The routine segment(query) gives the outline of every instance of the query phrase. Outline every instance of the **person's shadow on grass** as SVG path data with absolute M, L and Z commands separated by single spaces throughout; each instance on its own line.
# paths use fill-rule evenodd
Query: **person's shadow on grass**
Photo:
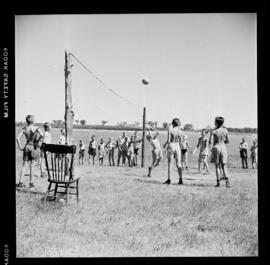
M 145 175 L 144 176 L 143 175 L 144 179 L 133 179 L 136 181 L 146 183 L 157 184 L 161 184 L 163 183 L 157 180 L 151 179 L 152 178 Z
M 214 185 L 209 183 L 189 183 L 185 182 L 185 179 L 183 177 L 183 181 L 184 183 L 181 185 L 180 185 L 177 183 L 172 183 L 171 185 L 183 186 L 194 187 L 214 187 Z
M 188 182 L 187 184 L 186 180 L 194 180 L 198 181 L 198 179 L 194 178 L 183 178 L 183 180 L 184 184 L 180 185 L 177 183 L 179 182 L 172 183 L 168 185 L 167 183 L 166 185 L 162 182 L 157 180 L 152 179 L 146 175 L 145 176 L 144 174 L 143 179 L 134 179 L 135 181 L 140 182 L 147 183 L 156 184 L 167 186 L 173 185 L 175 186 L 186 186 L 193 187 L 191 186 L 204 187 L 211 187 L 215 186 L 209 183 L 197 183 L 199 182 L 194 183 Z
M 16 191 L 24 193 L 37 194 L 43 195 L 47 192 L 45 191 L 43 191 L 31 188 L 23 187 L 16 187 Z

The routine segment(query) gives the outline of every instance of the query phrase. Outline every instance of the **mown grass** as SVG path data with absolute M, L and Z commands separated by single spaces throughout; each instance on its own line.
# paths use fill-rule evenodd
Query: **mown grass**
M 36 188 L 31 192 L 27 189 L 16 193 L 17 257 L 102 257 L 144 256 L 258 256 L 258 247 L 257 170 L 243 170 L 239 168 L 238 149 L 230 145 L 232 165 L 229 169 L 232 188 L 226 189 L 223 183 L 221 188 L 215 188 L 215 175 L 211 164 L 211 174 L 206 176 L 196 173 L 197 159 L 190 155 L 191 170 L 184 173 L 184 186 L 178 186 L 176 169 L 173 174 L 172 185 L 166 186 L 161 184 L 166 178 L 167 168 L 164 160 L 158 170 L 154 170 L 152 178 L 146 178 L 147 168 L 108 167 L 106 162 L 104 166 L 76 165 L 76 174 L 81 177 L 80 184 L 80 196 L 81 200 L 78 205 L 75 200 L 68 203 L 48 202 L 46 207 L 41 202 L 47 187 L 47 180 L 39 177 L 38 167 L 35 168 L 35 178 Z M 82 130 L 74 133 L 75 142 L 80 138 L 87 138 L 90 134 Z M 21 153 L 17 151 L 17 179 L 21 165 Z M 195 145 L 198 136 L 189 134 L 191 146 Z M 147 144 L 146 155 L 146 167 L 150 162 L 150 152 Z M 233 136 L 230 141 L 237 143 L 241 136 Z M 53 130 L 53 139 L 56 139 L 56 132 Z M 100 135 L 102 132 L 95 133 Z

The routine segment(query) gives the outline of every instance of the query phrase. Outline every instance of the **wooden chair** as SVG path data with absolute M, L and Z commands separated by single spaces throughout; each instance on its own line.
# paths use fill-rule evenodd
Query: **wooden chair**
M 47 197 L 51 194 L 49 193 L 54 191 L 54 198 L 55 200 L 58 194 L 64 194 L 66 198 L 66 203 L 67 203 L 69 195 L 76 195 L 78 204 L 79 200 L 79 177 L 74 177 L 74 170 L 73 165 L 74 159 L 74 155 L 76 151 L 76 145 L 69 145 L 47 144 L 43 143 L 42 148 L 44 152 L 46 167 L 48 175 L 48 180 L 49 184 L 47 192 L 45 196 L 44 201 L 46 204 Z M 54 189 L 51 189 L 51 187 L 54 182 Z M 76 191 L 75 193 L 70 192 L 72 189 Z

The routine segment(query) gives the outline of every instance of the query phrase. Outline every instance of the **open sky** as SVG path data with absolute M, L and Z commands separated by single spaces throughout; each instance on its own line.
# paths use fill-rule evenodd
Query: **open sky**
M 37 122 L 41 122 L 64 119 L 64 90 L 65 86 L 64 75 L 64 52 L 67 48 L 86 66 L 104 82 L 105 86 L 100 84 L 94 76 L 89 74 L 74 58 L 72 70 L 72 89 L 75 119 L 85 119 L 88 124 L 101 124 L 101 120 L 106 120 L 110 125 L 124 120 L 129 123 L 142 122 L 142 109 L 145 104 L 147 111 L 147 120 L 158 121 L 160 126 L 164 121 L 171 122 L 172 118 L 179 117 L 183 124 L 192 123 L 197 129 L 213 124 L 215 116 L 224 116 L 226 127 L 257 127 L 257 50 L 256 13 L 216 13 L 190 14 L 124 14 L 106 15 L 102 14 L 88 15 L 20 15 L 15 17 L 16 95 L 16 121 L 24 121 L 27 114 L 34 114 Z M 146 86 L 141 83 L 142 77 L 148 77 L 151 83 Z M 113 90 L 131 103 L 123 100 L 111 93 L 108 89 Z

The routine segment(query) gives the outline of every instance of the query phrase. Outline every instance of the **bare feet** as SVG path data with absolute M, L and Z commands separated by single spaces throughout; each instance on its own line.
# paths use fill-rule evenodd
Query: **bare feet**
M 170 181 L 172 180 L 168 179 L 162 184 L 170 184 L 172 182 Z

